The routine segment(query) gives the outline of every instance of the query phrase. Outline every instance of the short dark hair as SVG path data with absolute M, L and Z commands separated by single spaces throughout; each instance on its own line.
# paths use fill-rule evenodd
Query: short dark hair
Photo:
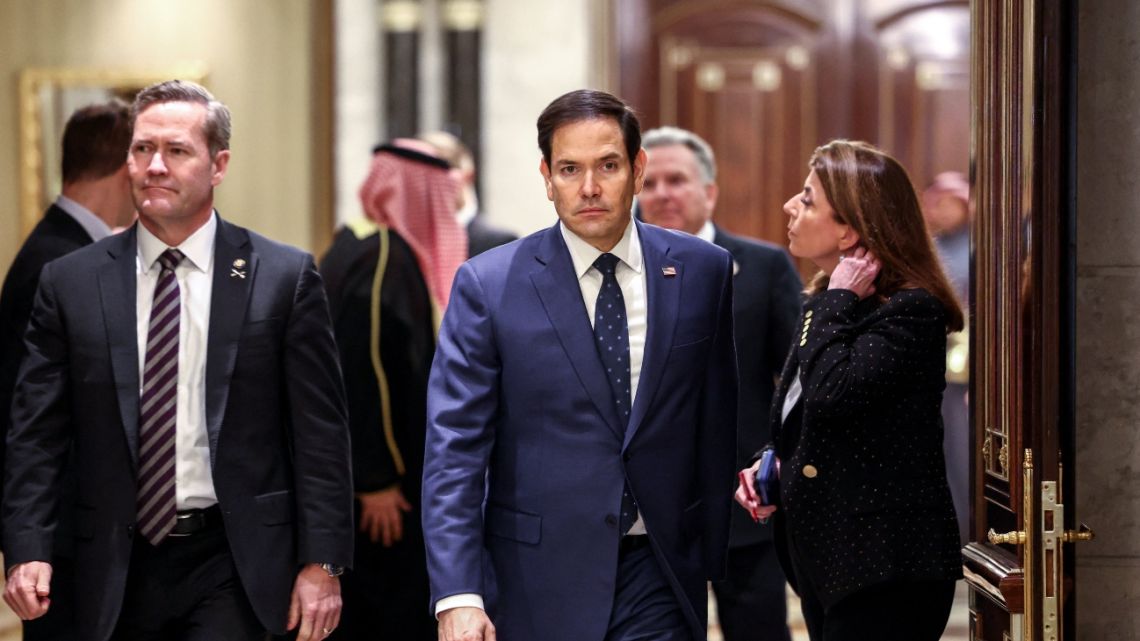
M 205 105 L 207 112 L 204 129 L 211 157 L 216 156 L 218 152 L 229 149 L 231 130 L 231 115 L 229 109 L 202 86 L 193 82 L 176 79 L 153 84 L 140 91 L 131 107 L 131 123 L 132 129 L 139 115 L 148 108 L 156 104 L 171 102 L 189 102 Z
M 619 125 L 631 166 L 641 146 L 641 130 L 639 120 L 634 110 L 620 99 L 606 92 L 582 89 L 567 93 L 554 100 L 543 111 L 537 120 L 538 142 L 545 161 L 549 165 L 551 161 L 551 146 L 554 133 L 561 126 L 575 122 L 594 119 L 612 119 Z
M 63 133 L 62 144 L 61 176 L 64 185 L 82 180 L 93 180 L 109 176 L 122 168 L 126 164 L 131 138 L 131 130 L 128 105 L 121 100 L 115 99 L 108 102 L 94 104 L 79 108 L 68 119 Z

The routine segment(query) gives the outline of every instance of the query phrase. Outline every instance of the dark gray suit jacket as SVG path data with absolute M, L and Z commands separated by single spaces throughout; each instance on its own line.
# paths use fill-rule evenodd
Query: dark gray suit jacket
M 293 581 L 301 564 L 312 562 L 351 563 L 353 540 L 348 431 L 343 390 L 323 287 L 310 256 L 218 219 L 206 369 L 206 417 L 213 477 L 230 548 L 243 586 L 258 617 L 269 631 L 283 632 Z M 77 627 L 85 639 L 104 641 L 110 636 L 121 608 L 136 522 L 139 408 L 139 366 L 136 332 L 136 232 L 134 228 L 49 263 L 42 274 L 26 339 L 28 352 L 18 376 L 7 459 L 8 485 L 3 504 L 5 564 L 51 559 L 59 477 L 69 447 L 74 447 L 74 468 L 81 482 L 74 505 L 76 516 L 75 553 Z M 232 272 L 241 259 L 244 279 Z
M 748 466 L 754 453 L 771 440 L 768 418 L 775 385 L 774 380 L 780 372 L 795 333 L 795 323 L 800 311 L 802 282 L 786 251 L 776 245 L 732 235 L 717 227 L 713 242 L 730 252 L 734 260 L 733 301 L 735 341 L 738 364 L 740 392 L 738 399 L 737 470 Z M 733 508 L 729 545 L 734 547 L 772 540 L 771 527 L 755 524 L 743 509 Z
M 71 216 L 62 209 L 53 204 L 23 243 L 7 273 L 0 298 L 0 461 L 2 461 L 10 422 L 10 412 L 17 372 L 25 353 L 24 337 L 41 271 L 47 263 L 93 243 L 87 231 Z M 55 548 L 55 554 L 70 555 L 72 528 L 70 514 L 65 512 L 60 515 L 60 530 Z M 70 494 L 73 490 L 74 481 L 68 480 L 66 493 Z M 3 486 L 0 477 L 0 495 Z

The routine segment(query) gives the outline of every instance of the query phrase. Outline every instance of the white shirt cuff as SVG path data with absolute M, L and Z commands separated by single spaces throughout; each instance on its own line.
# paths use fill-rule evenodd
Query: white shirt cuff
M 483 598 L 479 594 L 471 593 L 462 593 L 440 599 L 436 604 L 435 611 L 435 615 L 437 619 L 441 613 L 447 610 L 462 607 L 474 607 L 485 611 Z

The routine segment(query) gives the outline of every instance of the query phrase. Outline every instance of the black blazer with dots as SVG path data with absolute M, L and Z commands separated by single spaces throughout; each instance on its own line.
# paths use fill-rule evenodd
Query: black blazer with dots
M 923 289 L 899 290 L 883 302 L 874 297 L 862 300 L 849 290 L 827 290 L 807 300 L 772 409 L 772 432 L 781 462 L 781 504 L 776 521 L 778 546 L 787 576 L 794 582 L 807 580 L 826 608 L 853 592 L 885 581 L 957 579 L 961 577 L 960 540 L 945 473 L 941 400 L 945 381 L 946 317 L 940 301 Z M 781 420 L 785 397 L 798 369 L 803 393 L 786 420 Z

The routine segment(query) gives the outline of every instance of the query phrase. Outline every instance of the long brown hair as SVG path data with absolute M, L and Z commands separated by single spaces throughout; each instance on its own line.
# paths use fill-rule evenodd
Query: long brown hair
M 858 233 L 862 244 L 880 260 L 882 267 L 875 281 L 876 295 L 886 298 L 906 287 L 922 287 L 940 300 L 946 310 L 948 332 L 959 331 L 965 326 L 962 308 L 945 274 L 924 221 L 917 196 L 905 169 L 894 158 L 864 141 L 833 140 L 815 150 L 808 164 L 815 172 L 839 222 L 849 225 Z M 807 292 L 814 294 L 827 289 L 829 275 L 822 271 L 811 282 Z

